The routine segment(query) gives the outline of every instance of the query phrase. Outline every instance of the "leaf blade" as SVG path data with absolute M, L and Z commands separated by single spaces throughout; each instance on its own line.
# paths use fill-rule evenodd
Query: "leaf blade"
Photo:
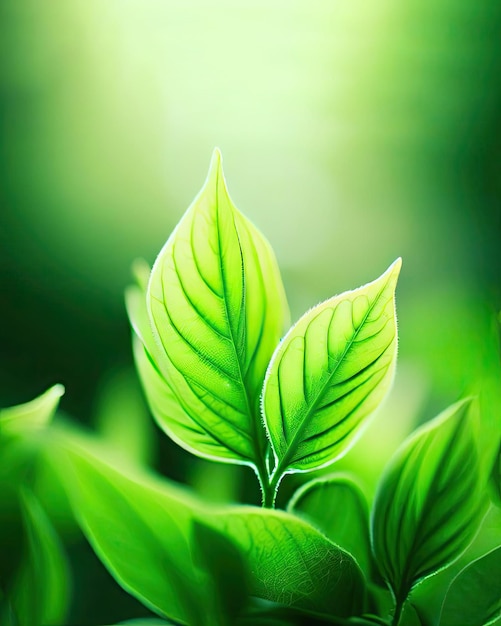
M 4 433 L 9 435 L 14 434 L 21 434 L 27 431 L 36 430 L 43 428 L 50 422 L 59 404 L 59 400 L 64 393 L 64 386 L 60 384 L 56 384 L 39 396 L 29 402 L 0 410 L 0 434 Z
M 65 445 L 70 458 L 71 473 L 66 464 L 56 461 L 82 528 L 102 561 L 121 585 L 130 593 L 158 613 L 182 622 L 195 623 L 189 614 L 185 603 L 180 602 L 177 586 L 181 571 L 187 588 L 194 594 L 191 605 L 204 613 L 211 603 L 205 596 L 205 586 L 191 560 L 194 546 L 190 545 L 192 522 L 195 517 L 224 535 L 237 547 L 245 562 L 252 594 L 292 606 L 348 615 L 360 610 L 364 595 L 363 575 L 350 555 L 335 546 L 308 524 L 283 512 L 247 507 L 210 508 L 182 494 L 169 483 L 118 471 L 91 453 L 79 447 Z
M 345 453 L 359 431 L 358 427 L 382 400 L 392 380 L 396 354 L 397 335 L 395 313 L 394 292 L 402 260 L 398 259 L 379 279 L 354 291 L 341 294 L 315 307 L 305 314 L 287 334 L 273 355 L 265 380 L 263 395 L 264 418 L 280 471 L 307 471 L 328 465 Z
M 277 264 L 270 246 L 263 236 L 234 206 L 229 196 L 222 171 L 220 153 L 215 151 L 206 185 L 183 217 L 160 253 L 152 269 L 146 296 L 149 319 L 160 353 L 151 354 L 154 363 L 165 375 L 166 381 L 182 406 L 185 427 L 183 433 L 163 415 L 158 423 L 169 433 L 176 430 L 178 443 L 203 456 L 220 460 L 232 461 L 263 466 L 267 442 L 260 415 L 259 397 L 268 361 L 284 329 L 288 316 L 286 300 Z M 200 440 L 209 441 L 201 450 Z
M 369 519 L 367 503 L 358 485 L 345 475 L 340 474 L 311 481 L 299 489 L 293 496 L 286 509 L 309 522 L 321 531 L 334 543 L 338 545 L 354 556 L 368 578 L 371 573 L 372 566 L 369 531 Z
M 69 607 L 69 569 L 62 545 L 49 519 L 36 498 L 31 492 L 24 490 L 21 495 L 21 499 L 27 546 L 27 555 L 19 573 L 12 594 L 12 604 L 19 621 L 27 626 L 49 626 L 59 624 L 63 621 Z
M 469 564 L 453 579 L 445 597 L 442 609 L 439 626 L 453 626 L 460 623 L 464 626 L 484 626 L 493 621 L 501 615 L 501 545 L 493 550 Z
M 456 559 L 466 548 L 474 536 L 486 511 L 485 484 L 481 473 L 473 426 L 471 398 L 451 406 L 436 418 L 416 431 L 400 448 L 391 460 L 379 484 L 372 515 L 373 549 L 383 575 L 391 586 L 396 597 L 403 601 L 412 588 L 424 578 L 445 567 Z

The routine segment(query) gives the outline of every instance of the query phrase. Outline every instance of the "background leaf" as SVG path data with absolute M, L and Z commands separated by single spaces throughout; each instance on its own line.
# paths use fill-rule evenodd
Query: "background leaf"
M 371 575 L 372 561 L 370 544 L 368 507 L 364 496 L 357 484 L 347 476 L 339 474 L 309 482 L 295 493 L 288 506 L 289 511 L 308 521 L 322 532 L 334 543 L 340 546 L 355 557 L 358 563 L 367 576 Z
M 0 410 L 0 434 L 19 434 L 29 430 L 38 429 L 47 425 L 52 418 L 58 406 L 60 397 L 64 394 L 64 387 L 57 383 L 41 395 L 29 402 Z
M 364 597 L 363 576 L 353 559 L 306 523 L 285 513 L 248 507 L 206 508 L 169 484 L 144 477 L 138 480 L 121 473 L 79 448 L 66 444 L 71 462 L 71 472 L 66 464 L 55 458 L 56 464 L 66 485 L 81 526 L 99 557 L 122 586 L 152 609 L 175 620 L 192 623 L 185 602 L 181 601 L 178 589 L 180 578 L 191 597 L 191 606 L 208 608 L 207 592 L 198 568 L 192 563 L 192 522 L 195 517 L 228 537 L 241 552 L 250 575 L 249 585 L 253 594 L 275 602 L 340 615 L 351 615 L 361 610 Z
M 70 574 L 63 548 L 51 523 L 35 496 L 27 491 L 23 491 L 21 500 L 22 504 L 26 537 L 26 554 L 11 595 L 11 604 L 18 623 L 24 626 L 53 626 L 63 623 L 69 606 Z
M 162 347 L 162 367 L 155 361 L 157 368 L 166 374 L 167 381 L 188 417 L 181 421 L 179 414 L 172 420 L 163 410 L 159 424 L 168 432 L 176 435 L 178 443 L 201 455 L 211 458 L 251 463 L 263 468 L 267 442 L 261 420 L 259 401 L 264 375 L 270 358 L 284 330 L 288 315 L 284 292 L 277 264 L 270 246 L 261 234 L 234 206 L 229 197 L 222 170 L 220 153 L 215 150 L 207 182 L 170 237 L 157 259 L 152 270 L 147 293 L 147 305 L 155 336 Z
M 487 554 L 474 561 L 463 569 L 453 580 L 444 599 L 440 621 L 440 626 L 484 626 L 501 615 L 501 545 Z
M 217 624 L 231 626 L 235 623 L 236 619 L 242 612 L 249 599 L 248 576 L 243 558 L 240 552 L 232 541 L 222 533 L 207 525 L 199 519 L 195 519 L 192 524 L 193 542 L 195 549 L 195 564 L 198 560 L 203 569 L 208 573 L 209 583 L 212 588 L 208 595 L 214 605 L 214 613 L 217 617 Z
M 421 428 L 403 444 L 391 460 L 380 482 L 373 509 L 372 528 L 374 552 L 382 573 L 391 586 L 398 600 L 403 601 L 413 586 L 423 578 L 446 566 L 460 555 L 472 540 L 486 511 L 485 482 L 480 474 L 478 455 L 471 416 L 472 406 L 470 399 L 453 405 L 432 421 Z
M 399 258 L 379 279 L 356 290 L 341 294 L 315 307 L 305 314 L 288 333 L 275 352 L 266 376 L 263 397 L 265 421 L 278 462 L 277 474 L 288 470 L 306 471 L 330 464 L 348 449 L 363 420 L 378 406 L 391 383 L 395 360 L 397 340 L 394 294 L 401 263 Z
M 493 499 L 494 503 L 499 507 L 501 507 L 501 443 L 500 441 L 499 450 L 495 456 L 493 465 L 492 469 L 491 480 L 491 487 Z

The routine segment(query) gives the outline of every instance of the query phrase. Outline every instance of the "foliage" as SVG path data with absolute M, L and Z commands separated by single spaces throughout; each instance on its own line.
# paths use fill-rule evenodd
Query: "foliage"
M 480 555 L 470 556 L 470 544 L 481 531 L 490 493 L 500 495 L 499 459 L 485 464 L 478 438 L 483 425 L 476 400 L 466 397 L 417 430 L 394 454 L 381 477 L 374 502 L 370 504 L 355 479 L 339 473 L 308 482 L 297 491 L 284 512 L 273 508 L 283 476 L 322 469 L 347 453 L 388 392 L 394 374 L 397 346 L 395 290 L 401 263 L 398 259 L 375 281 L 317 304 L 287 331 L 289 316 L 283 285 L 271 246 L 255 226 L 234 207 L 226 187 L 219 154 L 216 150 L 206 184 L 164 246 L 151 270 L 142 262 L 135 265 L 136 284 L 126 291 L 127 307 L 134 332 L 133 343 L 138 372 L 153 415 L 162 429 L 186 450 L 206 459 L 250 466 L 257 475 L 262 494 L 262 508 L 245 505 L 211 506 L 172 482 L 118 459 L 100 440 L 63 425 L 50 423 L 63 389 L 57 385 L 29 404 L 0 412 L 0 481 L 10 486 L 23 517 L 26 550 L 10 578 L 2 576 L 1 605 L 2 625 L 64 624 L 69 595 L 69 577 L 63 551 L 54 528 L 32 488 L 33 478 L 41 464 L 51 468 L 64 488 L 78 524 L 104 565 L 121 586 L 161 618 L 128 621 L 133 624 L 251 625 L 329 624 L 415 626 L 481 626 L 495 620 L 501 612 L 501 528 L 497 528 L 497 545 Z M 430 618 L 423 605 L 434 591 L 414 595 L 415 588 L 438 572 L 447 579 L 447 590 L 439 611 Z M 459 572 L 450 565 L 461 562 Z

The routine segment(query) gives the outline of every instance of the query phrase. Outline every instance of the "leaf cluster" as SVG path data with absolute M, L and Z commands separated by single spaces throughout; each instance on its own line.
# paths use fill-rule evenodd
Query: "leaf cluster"
M 25 551 L 8 578 L 2 571 L 0 617 L 7 626 L 63 624 L 69 599 L 69 577 L 60 541 L 31 485 L 40 462 L 49 465 L 64 488 L 77 522 L 100 559 L 120 585 L 160 618 L 128 621 L 132 625 L 184 624 L 198 626 L 329 624 L 360 626 L 485 626 L 501 615 L 501 514 L 495 520 L 494 545 L 478 555 L 471 545 L 483 532 L 486 513 L 495 510 L 501 491 L 499 454 L 488 474 L 477 436 L 482 423 L 476 399 L 464 398 L 416 431 L 394 454 L 380 478 L 374 500 L 369 506 L 362 489 L 351 476 L 336 473 L 307 482 L 295 493 L 284 511 L 274 509 L 277 490 L 285 474 L 314 471 L 332 464 L 350 449 L 388 392 L 394 374 L 397 346 L 395 291 L 401 263 L 399 259 L 377 279 L 357 289 L 337 295 L 311 309 L 291 327 L 284 289 L 272 248 L 256 227 L 231 203 L 217 150 L 205 185 L 166 243 L 151 270 L 143 262 L 135 265 L 136 283 L 126 291 L 137 368 L 149 406 L 158 424 L 177 443 L 198 457 L 253 467 L 262 491 L 262 508 L 244 505 L 210 506 L 182 487 L 117 459 L 97 438 L 51 422 L 63 389 L 57 385 L 32 402 L 0 412 L 0 480 L 9 485 L 23 520 Z M 436 580 L 446 589 L 435 611 Z

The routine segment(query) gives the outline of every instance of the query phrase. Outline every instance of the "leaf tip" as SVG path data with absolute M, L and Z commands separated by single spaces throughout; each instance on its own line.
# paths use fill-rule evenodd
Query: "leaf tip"
M 222 174 L 222 155 L 221 150 L 216 146 L 213 151 L 210 164 L 208 177 L 209 179 L 215 176 Z
M 388 268 L 381 276 L 381 277 L 374 282 L 382 283 L 395 289 L 400 272 L 402 264 L 402 258 L 398 257 Z
M 59 383 L 58 383 L 53 386 L 53 387 L 49 389 L 49 391 L 54 397 L 55 398 L 59 398 L 63 396 L 65 392 L 65 388 L 63 384 Z
M 394 276 L 396 278 L 398 277 L 402 266 L 402 257 L 398 257 L 390 266 L 387 271 L 387 272 L 390 276 Z

